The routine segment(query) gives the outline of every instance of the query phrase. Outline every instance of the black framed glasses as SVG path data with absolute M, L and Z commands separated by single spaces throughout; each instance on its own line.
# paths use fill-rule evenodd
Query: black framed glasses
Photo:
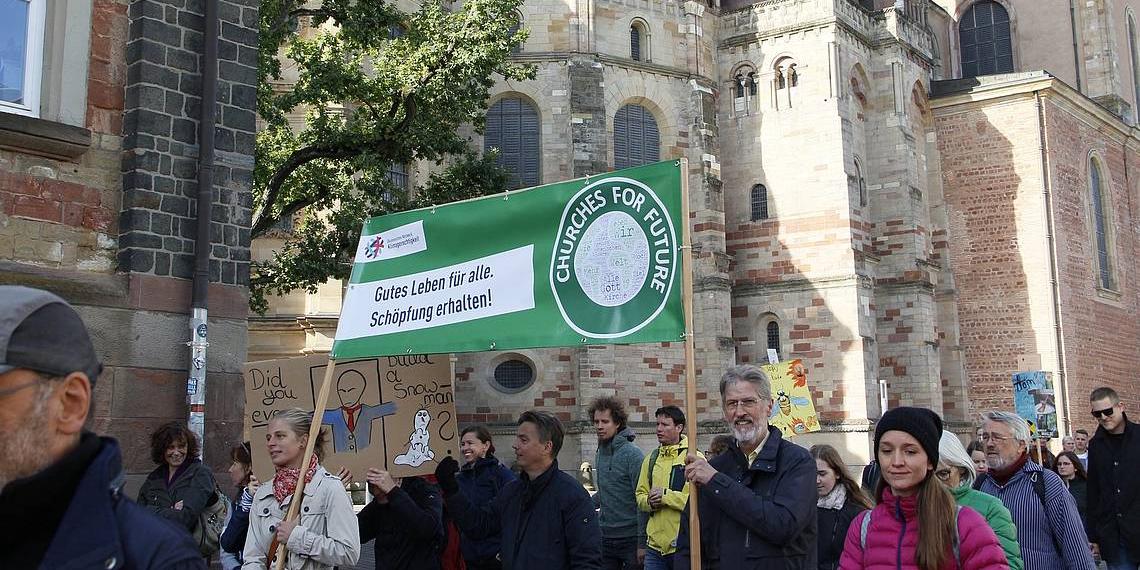
M 1114 407 L 1110 407 L 1104 409 L 1091 411 L 1091 415 L 1096 419 L 1100 419 L 1103 415 L 1103 417 L 1112 417 L 1114 413 Z
M 951 473 L 951 468 L 941 469 L 935 471 L 934 474 L 938 479 L 945 482 L 949 480 Z

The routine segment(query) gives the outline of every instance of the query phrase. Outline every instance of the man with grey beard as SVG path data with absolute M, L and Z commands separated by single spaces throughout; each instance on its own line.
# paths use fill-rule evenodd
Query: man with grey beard
M 988 471 L 975 482 L 975 488 L 998 498 L 1010 512 L 1015 524 L 1025 570 L 1091 570 L 1095 568 L 1090 546 L 1073 497 L 1057 474 L 1029 460 L 1027 449 L 1030 438 L 1029 426 L 1022 418 L 1011 412 L 992 411 L 982 414 L 984 430 L 982 437 L 985 448 Z
M 84 425 L 91 414 L 93 386 L 102 369 L 83 322 L 72 307 L 52 293 L 24 287 L 0 286 L 0 568 L 206 569 L 205 563 L 187 532 L 146 511 L 122 495 L 123 472 L 117 443 L 84 430 Z
M 773 403 L 770 381 L 761 369 L 754 366 L 735 366 L 725 372 L 720 383 L 720 394 L 724 406 L 725 422 L 731 427 L 734 443 L 726 452 L 708 461 L 692 454 L 687 458 L 686 479 L 698 486 L 701 529 L 701 559 L 703 568 L 757 570 L 762 568 L 813 569 L 817 568 L 816 487 L 816 464 L 807 450 L 783 439 L 780 430 L 768 424 Z M 673 570 L 689 570 L 691 562 L 687 507 L 681 519 Z

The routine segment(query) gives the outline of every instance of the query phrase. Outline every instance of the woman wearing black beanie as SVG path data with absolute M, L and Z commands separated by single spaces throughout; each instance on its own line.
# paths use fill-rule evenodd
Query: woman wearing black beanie
M 840 570 L 861 570 L 873 567 L 895 567 L 907 570 L 943 570 L 1008 569 L 1007 560 L 993 531 L 981 515 L 970 509 L 956 507 L 953 497 L 934 476 L 943 426 L 940 416 L 929 410 L 911 407 L 901 407 L 886 412 L 876 425 L 874 449 L 883 473 L 875 491 L 876 507 L 851 523 L 839 566 Z

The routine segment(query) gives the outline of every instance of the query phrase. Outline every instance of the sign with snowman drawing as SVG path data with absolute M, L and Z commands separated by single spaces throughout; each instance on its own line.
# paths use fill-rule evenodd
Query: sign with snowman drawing
M 387 469 L 395 478 L 433 473 L 438 460 L 449 455 L 457 456 L 458 436 L 449 359 L 448 355 L 402 355 L 334 362 L 329 396 L 323 410 L 317 413 L 326 442 L 322 465 L 334 474 L 342 467 L 350 469 L 356 480 L 363 480 L 368 468 Z M 269 424 L 276 413 L 289 408 L 314 409 L 322 380 L 329 362 L 322 354 L 306 357 L 246 363 L 245 372 L 246 398 L 245 426 L 251 442 L 255 473 L 264 482 L 273 477 L 274 469 L 266 449 L 265 440 Z

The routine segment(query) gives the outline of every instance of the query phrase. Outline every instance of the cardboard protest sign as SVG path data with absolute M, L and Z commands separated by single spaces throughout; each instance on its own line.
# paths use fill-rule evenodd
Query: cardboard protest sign
M 317 415 L 327 439 L 325 457 L 321 464 L 335 474 L 340 467 L 347 467 L 357 480 L 363 480 L 369 467 L 384 469 L 399 477 L 433 473 L 437 462 L 448 455 L 458 456 L 458 436 L 449 359 L 448 355 L 406 355 L 335 362 L 328 404 Z M 245 426 L 250 438 L 255 474 L 263 481 L 269 481 L 274 472 L 265 444 L 268 424 L 276 413 L 293 407 L 313 411 L 329 360 L 323 355 L 247 363 L 244 371 L 246 390 Z
M 684 338 L 684 316 L 681 301 L 681 244 L 682 176 L 680 161 L 670 161 L 478 199 L 373 218 L 364 224 L 331 355 L 336 360 L 391 354 L 480 351 L 591 344 L 679 341 Z
M 820 427 L 817 414 L 812 401 L 810 390 L 807 386 L 807 369 L 799 358 L 761 366 L 769 377 L 773 396 L 775 401 L 769 421 L 771 425 L 778 427 L 785 436 L 790 436 L 818 431 Z
M 1016 372 L 1012 377 L 1014 396 L 1015 412 L 1030 424 L 1031 429 L 1037 438 L 1054 438 L 1058 436 L 1057 425 L 1057 408 L 1052 383 L 1048 374 L 1043 371 Z

